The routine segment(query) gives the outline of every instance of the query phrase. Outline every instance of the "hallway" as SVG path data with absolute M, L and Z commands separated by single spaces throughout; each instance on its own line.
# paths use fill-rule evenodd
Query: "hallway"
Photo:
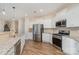
M 52 44 L 38 42 L 30 41 L 26 41 L 25 47 L 24 47 L 22 55 L 63 55 L 63 53 L 51 45 Z

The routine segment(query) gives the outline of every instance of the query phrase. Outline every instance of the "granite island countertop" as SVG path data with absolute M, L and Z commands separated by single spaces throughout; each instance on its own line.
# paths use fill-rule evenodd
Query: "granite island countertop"
M 13 47 L 16 43 L 19 39 L 20 41 L 20 37 L 14 37 L 16 38 L 13 37 L 9 37 L 11 38 L 4 39 L 0 39 L 1 40 L 3 41 L 0 41 L 0 55 L 5 55 L 9 49 Z

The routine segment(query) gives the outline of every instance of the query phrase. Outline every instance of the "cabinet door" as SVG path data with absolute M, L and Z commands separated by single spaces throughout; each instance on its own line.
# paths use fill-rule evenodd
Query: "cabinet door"
M 52 34 L 44 33 L 43 32 L 42 37 L 43 42 L 51 43 L 52 45 Z
M 6 55 L 14 55 L 15 54 L 14 51 L 14 47 L 10 48 L 7 52 Z
M 15 45 L 15 55 L 20 55 L 21 47 L 21 41 L 19 40 Z
M 21 38 L 21 53 L 22 53 L 24 45 L 25 45 L 25 36 L 24 36 L 22 37 Z
M 76 41 L 73 39 L 67 37 L 63 37 L 62 42 L 62 49 L 64 53 L 69 54 L 75 54 L 76 52 Z
M 78 55 L 79 55 L 79 42 L 76 42 L 76 43 L 75 47 L 76 45 L 76 50 L 75 54 Z
M 79 9 L 79 6 L 76 6 L 76 7 L 72 9 L 67 13 L 67 18 L 66 16 L 67 20 L 67 27 L 75 27 L 79 26 L 79 11 L 78 13 Z

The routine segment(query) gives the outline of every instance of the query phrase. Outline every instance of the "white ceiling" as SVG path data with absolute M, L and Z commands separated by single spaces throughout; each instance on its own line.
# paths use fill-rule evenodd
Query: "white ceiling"
M 13 3 L 15 4 L 11 3 L 0 3 L 0 18 L 3 19 L 12 19 L 13 15 L 14 17 L 14 12 L 12 8 L 14 5 L 16 9 L 15 8 L 16 19 L 19 19 L 25 16 L 25 15 L 32 16 L 37 16 L 44 15 L 50 12 L 54 12 L 60 8 L 64 5 L 65 5 L 67 4 L 59 3 Z M 5 9 L 6 15 L 3 15 L 2 13 L 2 9 Z M 43 9 L 43 12 L 39 12 L 40 9 Z M 36 11 L 36 13 L 33 12 Z

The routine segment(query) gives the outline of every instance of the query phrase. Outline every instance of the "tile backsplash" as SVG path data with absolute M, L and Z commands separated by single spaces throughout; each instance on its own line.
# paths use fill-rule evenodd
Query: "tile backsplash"
M 79 30 L 71 30 L 70 32 L 70 36 L 79 36 Z
M 69 30 L 70 32 L 70 36 L 79 36 L 79 27 L 72 27 L 70 28 L 57 28 L 53 29 L 53 33 L 58 33 L 59 30 Z

